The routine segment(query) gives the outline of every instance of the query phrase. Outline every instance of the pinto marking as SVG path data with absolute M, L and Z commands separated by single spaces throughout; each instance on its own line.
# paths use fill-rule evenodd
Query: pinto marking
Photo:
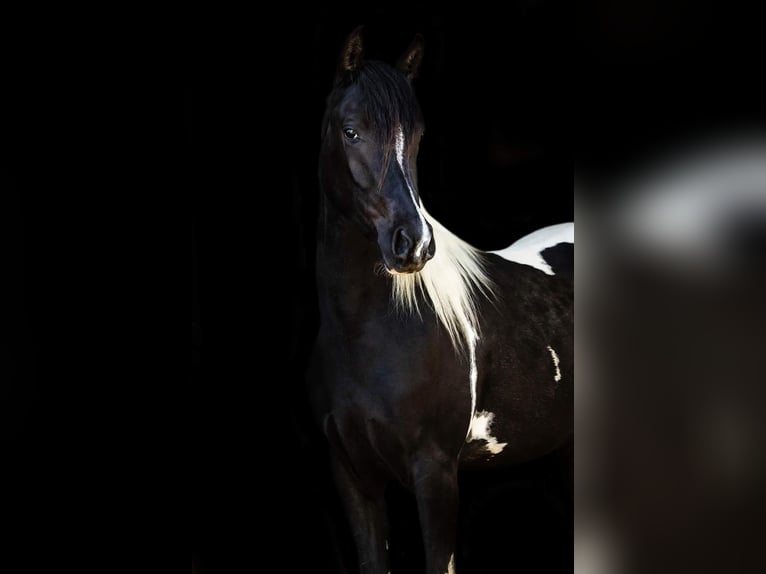
M 554 271 L 541 255 L 542 251 L 561 243 L 574 243 L 574 224 L 570 222 L 550 226 L 539 229 L 523 237 L 504 249 L 491 252 L 505 259 L 533 267 L 549 275 L 555 275 Z
M 491 454 L 495 455 L 500 453 L 506 447 L 508 443 L 499 443 L 496 437 L 491 435 L 491 428 L 495 414 L 488 411 L 479 411 L 474 415 L 466 442 L 471 442 L 477 440 L 483 440 L 487 443 L 485 447 Z
M 473 418 L 476 410 L 476 389 L 478 370 L 477 372 L 476 357 L 476 347 L 479 338 L 476 332 L 469 326 L 464 326 L 469 335 L 468 343 L 469 351 L 469 387 L 471 402 L 471 408 L 468 428 L 466 435 L 466 440 L 468 440 L 468 436 L 470 435 Z
M 549 345 L 547 348 L 551 355 L 554 365 L 555 370 L 554 381 L 558 382 L 561 380 L 562 376 L 560 371 L 559 366 L 560 361 L 558 356 L 554 349 Z

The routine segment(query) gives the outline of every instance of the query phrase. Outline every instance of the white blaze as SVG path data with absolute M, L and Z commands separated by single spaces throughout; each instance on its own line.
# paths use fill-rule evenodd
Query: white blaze
M 546 346 L 551 355 L 554 364 L 555 370 L 554 380 L 557 382 L 561 380 L 562 376 L 560 371 L 559 366 L 560 361 L 558 356 L 554 349 L 550 346 Z
M 420 221 L 421 227 L 421 239 L 415 247 L 415 255 L 419 256 L 422 251 L 431 241 L 431 237 L 426 222 L 415 194 L 404 166 L 404 135 L 401 126 L 397 126 L 395 147 L 397 162 L 401 170 L 408 189 Z
M 455 574 L 454 553 L 452 553 L 448 564 L 448 569 L 446 574 Z
M 505 447 L 509 443 L 499 443 L 495 437 L 491 435 L 491 428 L 494 417 L 494 413 L 486 411 L 479 411 L 474 416 L 469 431 L 469 435 L 466 442 L 471 442 L 477 440 L 483 440 L 487 443 L 485 448 L 492 454 L 499 454 Z

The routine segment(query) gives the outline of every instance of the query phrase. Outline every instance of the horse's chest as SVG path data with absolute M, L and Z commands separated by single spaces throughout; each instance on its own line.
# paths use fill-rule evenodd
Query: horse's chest
M 435 351 L 437 346 L 433 338 L 422 326 L 407 328 L 401 325 L 389 325 L 385 322 L 363 322 L 353 331 L 333 332 L 324 337 L 321 346 L 323 358 L 325 384 L 344 393 L 351 389 L 358 390 L 360 395 L 369 395 L 395 403 L 408 393 L 441 377 L 441 371 L 452 368 Z
M 453 354 L 433 354 L 417 341 L 408 342 L 391 338 L 386 345 L 361 337 L 351 342 L 340 340 L 328 341 L 324 363 L 323 384 L 327 393 L 326 414 L 337 428 L 338 441 L 351 457 L 366 459 L 374 452 L 376 459 L 385 459 L 388 466 L 396 466 L 396 461 L 405 458 L 405 451 L 424 441 L 447 442 L 458 448 L 465 436 L 470 411 L 469 368 Z

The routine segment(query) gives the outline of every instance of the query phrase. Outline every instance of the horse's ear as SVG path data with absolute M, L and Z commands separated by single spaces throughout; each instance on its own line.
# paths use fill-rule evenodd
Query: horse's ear
M 398 62 L 397 67 L 409 80 L 413 80 L 418 74 L 423 55 L 424 41 L 422 35 L 417 33 L 407 50 L 403 53 Z
M 339 61 L 338 68 L 336 75 L 336 81 L 340 81 L 357 71 L 361 65 L 363 58 L 363 45 L 362 36 L 363 26 L 359 26 L 352 32 L 348 36 L 344 44 Z

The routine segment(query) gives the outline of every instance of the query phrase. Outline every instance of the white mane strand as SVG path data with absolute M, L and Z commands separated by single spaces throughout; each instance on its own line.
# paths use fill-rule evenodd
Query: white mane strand
M 453 234 L 426 212 L 421 203 L 420 207 L 426 219 L 432 226 L 436 249 L 433 259 L 418 273 L 392 275 L 393 283 L 392 296 L 396 306 L 408 312 L 420 313 L 417 296 L 418 291 L 429 301 L 439 321 L 445 328 L 454 346 L 461 349 L 466 342 L 472 347 L 479 334 L 476 300 L 478 294 L 490 297 L 494 295 L 493 283 L 487 274 L 484 265 L 483 252 L 473 247 Z

